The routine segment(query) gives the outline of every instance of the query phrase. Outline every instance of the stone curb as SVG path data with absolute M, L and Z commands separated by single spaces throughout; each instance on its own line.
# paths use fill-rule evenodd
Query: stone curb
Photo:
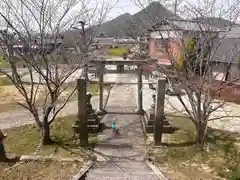
M 45 161 L 50 160 L 54 161 L 67 162 L 82 162 L 85 160 L 82 158 L 63 158 L 55 156 L 42 156 L 26 155 L 22 155 L 19 160 L 22 161 Z
M 159 180 L 170 180 L 158 169 L 160 168 L 158 168 L 152 164 L 149 160 L 146 160 L 145 162 L 152 171 L 158 176 Z M 141 120 L 143 128 L 144 133 L 145 135 L 147 134 L 146 129 L 146 125 L 149 118 L 147 113 L 148 112 L 144 111 L 144 115 L 142 117 L 141 115 Z
M 148 120 L 148 116 L 146 111 L 144 111 L 144 115 L 140 115 L 142 116 L 140 117 L 143 129 L 144 134 L 146 135 L 147 134 L 147 130 L 146 129 Z
M 152 169 L 154 173 L 158 176 L 159 180 L 170 180 L 158 169 L 160 168 L 158 168 L 151 163 L 150 161 L 146 160 L 145 162 L 148 166 L 148 167 Z
M 83 164 L 83 166 L 77 174 L 73 176 L 71 180 L 79 180 L 90 168 L 94 165 L 93 161 L 90 160 L 88 161 L 87 162 Z

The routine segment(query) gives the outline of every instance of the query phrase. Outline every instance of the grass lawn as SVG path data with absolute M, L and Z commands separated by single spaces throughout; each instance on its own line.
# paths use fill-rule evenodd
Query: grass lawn
M 12 82 L 8 79 L 10 78 L 5 77 L 7 76 L 0 75 L 0 86 L 5 86 L 12 85 Z
M 56 143 L 52 145 L 45 146 L 41 146 L 40 141 L 40 134 L 37 128 L 33 125 L 27 125 L 20 127 L 12 128 L 5 130 L 7 137 L 4 141 L 5 148 L 7 153 L 12 153 L 18 155 L 29 155 L 33 154 L 41 156 L 45 156 L 68 157 L 77 157 L 82 158 L 85 160 L 89 159 L 89 155 L 91 155 L 91 152 L 87 152 L 86 149 L 79 147 L 78 143 L 73 137 L 73 131 L 72 126 L 75 121 L 75 116 L 66 116 L 68 117 L 59 118 L 54 121 L 51 127 L 51 137 Z M 39 180 L 46 179 L 50 180 L 57 179 L 69 179 L 79 171 L 83 162 L 57 162 L 48 160 L 48 161 L 39 162 L 41 161 L 18 162 L 13 166 L 15 164 L 4 163 L 0 163 L 0 179 L 8 180 L 17 179 L 15 180 L 30 179 L 34 179 Z M 96 143 L 96 136 L 90 136 L 89 139 L 89 143 Z
M 221 130 L 209 129 L 208 137 L 208 141 L 206 151 L 202 152 L 196 149 L 194 145 L 191 145 L 194 140 L 195 135 L 194 131 L 194 127 L 192 123 L 186 118 L 182 117 L 169 118 L 169 122 L 175 127 L 179 129 L 171 134 L 164 134 L 163 136 L 164 140 L 167 144 L 163 148 L 155 149 L 150 148 L 149 151 L 156 165 L 160 167 L 171 180 L 212 180 L 221 178 L 231 180 L 240 180 L 240 150 L 238 146 L 240 142 L 240 134 L 227 132 Z
M 3 58 L 3 55 L 0 54 L 0 68 L 5 68 L 11 66 L 5 62 Z
M 38 155 L 43 155 L 47 156 L 49 155 L 60 156 L 77 157 L 75 156 L 87 157 L 83 149 L 78 146 L 76 141 L 73 137 L 73 131 L 72 126 L 76 120 L 75 116 L 69 116 L 65 117 L 58 118 L 52 123 L 51 128 L 51 138 L 57 143 L 52 145 L 46 146 L 40 146 L 40 133 L 38 129 L 33 125 L 26 125 L 19 127 L 12 128 L 5 130 L 7 137 L 4 141 L 5 148 L 7 153 L 13 153 L 19 155 L 33 154 L 34 153 Z M 90 137 L 88 141 L 94 141 L 96 137 Z
M 87 85 L 87 92 L 89 92 L 93 95 L 91 96 L 98 96 L 99 94 L 99 84 L 91 82 L 90 81 Z M 70 94 L 74 88 L 75 82 L 74 83 L 70 83 L 69 88 L 66 89 L 66 94 Z M 110 85 L 104 85 L 104 89 L 108 90 L 110 87 Z M 73 95 L 73 98 L 76 98 L 77 96 L 77 91 L 75 91 Z
M 0 168 L 0 179 L 5 180 L 14 180 L 12 179 L 19 180 L 26 180 L 30 179 L 39 180 L 67 180 L 72 179 L 73 176 L 78 173 L 82 165 L 81 163 L 77 162 L 58 162 L 50 161 L 40 162 L 36 162 L 32 161 L 34 162 L 29 162 L 19 163 L 19 164 L 15 166 L 2 169 Z
M 122 46 L 121 47 L 108 49 L 107 51 L 107 55 L 112 56 L 123 56 L 121 55 L 125 52 L 127 52 L 128 48 L 129 47 Z
M 88 83 L 87 90 L 87 91 L 92 93 L 93 96 L 98 96 L 99 94 L 99 85 L 97 84 L 92 83 Z M 105 86 L 106 88 L 108 87 L 106 86 Z

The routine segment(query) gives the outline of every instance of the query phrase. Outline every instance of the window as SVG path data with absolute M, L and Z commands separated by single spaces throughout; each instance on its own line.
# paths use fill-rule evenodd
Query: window
M 168 40 L 169 39 L 164 39 L 160 38 L 162 39 L 156 39 L 156 41 L 158 49 L 165 49 L 166 44 Z

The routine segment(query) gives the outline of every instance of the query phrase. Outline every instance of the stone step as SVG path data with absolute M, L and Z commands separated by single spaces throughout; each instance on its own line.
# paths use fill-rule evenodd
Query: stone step
M 148 109 L 148 113 L 149 119 L 154 120 L 155 120 L 155 110 L 154 109 L 150 109 L 149 111 Z M 166 119 L 165 116 L 164 119 Z
M 154 109 L 150 109 L 148 110 L 149 118 L 150 119 L 154 119 L 155 117 L 155 110 Z
M 154 114 L 149 114 L 149 119 L 154 120 L 155 118 L 155 114 L 153 113 Z
M 101 171 L 103 172 L 97 172 L 99 173 L 89 171 L 89 172 L 86 176 L 85 180 L 114 180 L 112 179 L 117 180 L 158 180 L 158 178 L 154 172 L 142 172 L 136 173 L 128 171 L 126 172 L 119 172 L 118 170 L 112 169 L 112 172 L 107 172 Z
M 94 133 L 92 134 L 98 133 L 99 129 L 99 125 L 88 125 L 88 133 Z
M 88 125 L 99 125 L 100 123 L 100 119 L 94 119 L 90 118 L 92 119 L 88 119 Z
M 89 175 L 94 174 L 99 174 L 104 173 L 110 175 L 108 176 L 115 175 L 117 173 L 124 175 L 130 175 L 128 174 L 135 175 L 142 175 L 150 173 L 148 174 L 154 174 L 154 172 L 147 168 L 148 169 L 139 170 L 135 170 L 131 168 L 127 169 L 124 168 L 120 170 L 119 168 L 100 168 L 96 169 L 92 168 L 94 169 L 90 169 L 89 172 L 90 172 Z M 113 170 L 115 169 L 115 171 Z
M 89 171 L 86 175 L 86 180 L 108 180 L 112 179 L 117 180 L 157 180 L 158 178 L 154 172 L 150 169 L 144 161 L 135 161 L 127 160 L 129 161 L 124 160 L 116 161 L 112 160 L 114 161 L 102 162 L 96 162 L 96 163 Z
M 155 124 L 155 120 L 148 120 L 148 125 L 154 125 Z M 164 120 L 163 123 L 164 126 L 166 126 L 170 125 L 168 121 L 166 120 Z
M 173 127 L 170 125 L 167 126 L 166 124 L 164 127 L 163 125 L 163 133 L 167 133 L 165 134 L 170 133 L 172 133 L 174 131 L 174 127 Z M 148 134 L 149 133 L 154 133 L 154 125 L 148 125 L 146 130 Z
M 134 161 L 130 160 L 120 159 L 119 160 L 115 160 L 104 162 L 96 162 L 94 165 L 90 170 L 96 170 L 100 169 L 106 171 L 104 170 L 108 171 L 114 169 L 123 170 L 127 170 L 131 169 L 132 172 L 141 171 L 151 171 L 150 167 L 143 161 L 143 162 Z
M 151 120 L 155 120 L 155 114 L 149 114 L 149 119 Z M 163 118 L 166 119 L 166 117 Z

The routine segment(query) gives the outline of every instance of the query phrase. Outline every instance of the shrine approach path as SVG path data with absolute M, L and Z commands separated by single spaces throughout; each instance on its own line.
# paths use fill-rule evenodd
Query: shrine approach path
M 115 85 L 111 91 L 108 103 L 106 109 L 109 112 L 118 112 L 120 113 L 108 114 L 104 117 L 103 121 L 108 128 L 101 133 L 98 137 L 98 142 L 94 149 L 94 151 L 98 159 L 92 168 L 91 167 L 86 175 L 86 180 L 108 180 L 112 179 L 119 180 L 155 180 L 159 179 L 157 175 L 151 170 L 145 162 L 147 155 L 144 138 L 144 135 L 141 122 L 140 115 L 134 114 L 127 114 L 127 112 L 134 112 L 136 108 L 136 91 L 137 85 Z M 132 75 L 119 75 L 116 80 L 118 82 L 126 82 L 135 81 L 136 83 L 136 78 L 133 78 Z M 114 120 L 116 123 L 116 128 L 119 129 L 119 134 L 112 132 L 111 125 Z

